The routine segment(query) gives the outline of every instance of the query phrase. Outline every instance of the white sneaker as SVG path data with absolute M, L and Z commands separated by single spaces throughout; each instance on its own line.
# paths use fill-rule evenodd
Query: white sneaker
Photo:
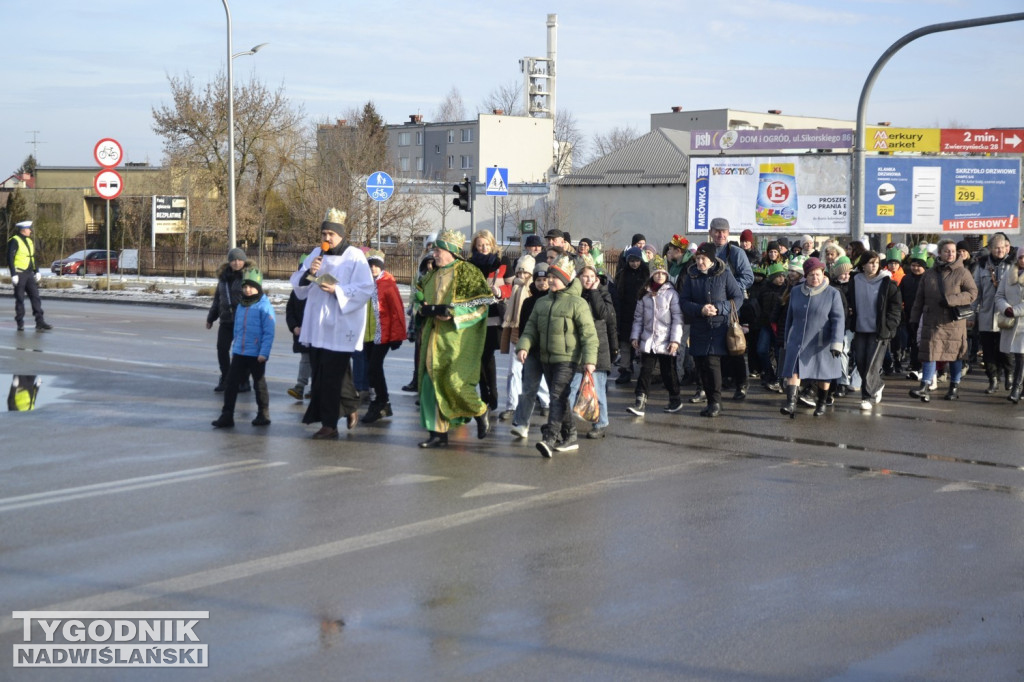
M 514 425 L 510 430 L 513 435 L 518 438 L 524 440 L 528 439 L 529 433 L 529 427 L 528 423 L 523 425 Z
M 868 400 L 862 400 L 860 403 L 860 409 L 864 411 L 870 411 L 872 408 L 872 402 Z
M 938 384 L 938 382 L 937 377 L 933 377 L 933 378 L 930 385 L 930 390 L 934 391 L 937 390 Z
M 881 402 L 883 391 L 885 387 L 883 386 L 878 389 L 878 390 L 872 398 L 874 404 L 878 404 Z
M 921 381 L 921 373 L 918 371 L 912 371 L 907 372 L 906 378 L 915 381 Z

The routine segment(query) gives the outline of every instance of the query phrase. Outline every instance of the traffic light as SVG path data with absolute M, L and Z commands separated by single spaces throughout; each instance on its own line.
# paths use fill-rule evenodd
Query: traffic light
M 453 200 L 453 204 L 461 210 L 468 212 L 472 212 L 472 185 L 468 179 L 464 179 L 461 183 L 453 185 L 453 190 L 457 195 Z

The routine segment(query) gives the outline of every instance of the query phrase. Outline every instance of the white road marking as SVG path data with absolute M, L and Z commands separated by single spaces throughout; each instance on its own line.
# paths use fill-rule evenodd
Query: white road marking
M 464 498 L 468 498 L 481 496 L 519 492 L 536 489 L 536 487 L 532 486 L 486 482 L 461 495 Z
M 383 485 L 400 485 L 418 483 L 432 482 L 447 479 L 447 477 L 412 474 L 405 474 L 401 475 L 397 475 L 383 481 Z
M 178 471 L 62 489 L 0 499 L 0 513 L 38 506 L 142 489 L 234 473 L 284 465 L 286 462 L 268 462 L 256 459 L 232 463 Z
M 94 611 L 119 609 L 138 602 L 159 599 L 166 595 L 192 592 L 229 582 L 261 575 L 415 538 L 514 513 L 556 504 L 572 502 L 628 485 L 647 482 L 711 463 L 712 459 L 700 459 L 674 465 L 593 482 L 570 488 L 544 493 L 412 523 L 389 529 L 343 539 L 309 547 L 150 583 L 133 588 L 108 592 L 33 609 L 45 611 Z M 0 616 L 0 635 L 18 631 L 21 626 L 5 613 Z
M 332 466 L 321 466 L 312 469 L 291 475 L 289 478 L 307 478 L 320 477 L 361 471 L 360 469 L 348 467 Z

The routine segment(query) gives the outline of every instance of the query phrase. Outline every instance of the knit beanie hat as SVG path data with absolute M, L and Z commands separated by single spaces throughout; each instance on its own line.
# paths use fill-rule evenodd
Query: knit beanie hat
M 227 261 L 237 260 L 246 261 L 247 259 L 246 255 L 243 249 L 238 247 L 234 247 L 228 251 L 227 257 Z
M 851 272 L 853 267 L 849 257 L 845 256 L 842 256 L 833 263 L 832 270 L 832 275 L 837 277 Z
M 753 242 L 754 238 L 752 230 L 746 229 L 741 232 L 740 241 L 748 241 Z
M 766 248 L 766 252 L 774 250 L 777 251 L 781 251 L 780 246 L 778 241 L 768 241 Z
M 560 280 L 567 287 L 576 276 L 574 259 L 568 254 L 562 254 L 548 269 L 548 276 L 552 276 Z
M 625 251 L 624 254 L 626 260 L 634 259 L 642 261 L 643 259 L 643 254 L 642 250 L 638 247 L 631 247 Z
M 803 264 L 803 272 L 805 276 L 809 275 L 813 270 L 818 269 L 825 270 L 825 267 L 821 260 L 815 257 L 810 257 L 805 260 Z
M 641 241 L 646 241 L 646 237 L 641 233 L 637 233 L 632 236 L 631 246 L 635 245 Z
M 703 255 L 712 260 L 716 260 L 717 254 L 715 245 L 709 242 L 704 242 L 697 249 L 696 255 Z
M 516 268 L 516 272 L 524 271 L 531 274 L 533 274 L 536 263 L 535 259 L 531 254 L 522 255 L 517 262 Z

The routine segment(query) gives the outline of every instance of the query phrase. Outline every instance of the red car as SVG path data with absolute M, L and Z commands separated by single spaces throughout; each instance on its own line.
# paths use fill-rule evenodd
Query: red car
M 72 275 L 105 274 L 107 270 L 107 251 L 100 249 L 91 249 L 83 251 L 78 251 L 63 259 L 52 263 L 51 270 L 55 275 Z M 118 256 L 117 252 L 110 251 L 110 273 L 118 273 Z

